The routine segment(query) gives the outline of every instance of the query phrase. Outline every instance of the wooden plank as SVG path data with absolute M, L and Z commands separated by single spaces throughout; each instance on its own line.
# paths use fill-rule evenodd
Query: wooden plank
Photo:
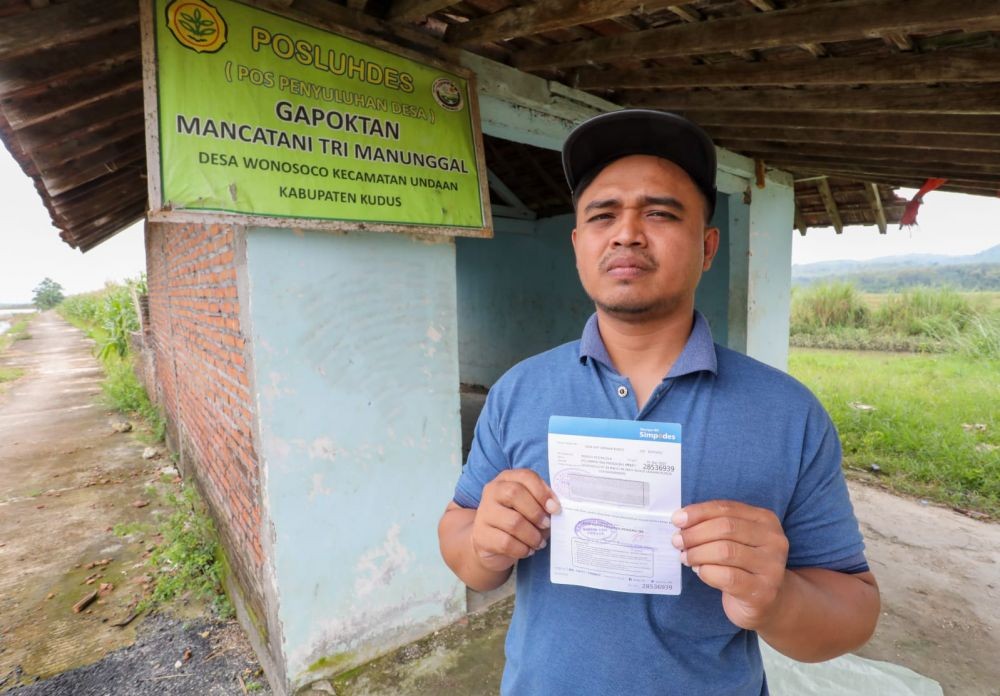
M 0 61 L 42 52 L 65 43 L 95 39 L 115 30 L 134 25 L 138 22 L 135 0 L 75 0 L 5 18 L 0 25 Z
M 388 17 L 391 21 L 402 22 L 410 22 L 418 20 L 455 4 L 455 0 L 394 0 L 388 12 Z
M 827 52 L 821 43 L 804 43 L 798 45 L 815 57 L 820 57 L 825 56 Z M 764 12 L 774 11 L 779 9 L 777 5 L 771 0 L 748 0 L 748 2 L 756 8 Z
M 973 135 L 941 133 L 914 133 L 889 131 L 860 133 L 853 130 L 776 128 L 752 126 L 710 126 L 704 126 L 713 139 L 733 143 L 737 141 L 765 141 L 772 142 L 892 148 L 1000 153 L 1000 135 Z
M 896 31 L 892 31 L 882 34 L 887 44 L 891 45 L 903 51 L 909 51 L 914 48 L 913 39 L 902 32 Z
M 869 204 L 874 215 L 880 234 L 886 234 L 887 230 L 887 222 L 881 196 L 878 185 L 874 183 L 869 182 L 865 184 L 864 190 L 869 201 Z
M 877 173 L 924 180 L 934 177 L 943 177 L 1000 186 L 1000 168 L 992 168 L 973 165 L 949 164 L 901 163 L 885 160 L 867 160 L 856 157 L 824 157 L 808 155 L 780 155 L 770 154 L 770 165 L 782 169 L 806 169 L 828 174 L 833 171 L 864 173 Z
M 0 62 L 0 92 L 5 99 L 14 96 L 41 96 L 56 85 L 65 84 L 99 74 L 124 62 L 135 60 L 139 58 L 139 38 L 137 28 L 130 27 L 110 34 L 99 41 L 67 43 L 41 53 Z
M 859 183 L 872 182 L 898 187 L 919 188 L 926 179 L 873 172 L 853 171 L 845 171 L 825 168 L 819 169 L 797 166 L 796 171 L 807 175 L 818 174 L 845 181 L 854 181 Z M 971 193 L 978 195 L 996 196 L 1000 191 L 1000 184 L 994 185 L 980 181 L 950 178 L 940 190 L 946 190 Z
M 935 114 L 931 116 L 911 113 L 860 113 L 736 111 L 697 111 L 680 113 L 707 128 L 714 126 L 739 128 L 765 126 L 777 128 L 801 130 L 806 133 L 831 129 L 840 129 L 862 133 L 924 133 L 966 135 L 1000 135 L 1000 116 Z
M 679 111 L 717 110 L 790 111 L 816 111 L 853 113 L 870 112 L 1000 115 L 1000 91 L 989 84 L 979 88 L 966 86 L 946 87 L 905 87 L 878 89 L 804 89 L 667 91 L 653 92 L 624 92 L 621 97 L 621 104 Z
M 136 207 L 135 209 L 128 211 L 128 214 L 122 214 L 115 220 L 105 225 L 99 230 L 86 234 L 80 241 L 79 248 L 82 252 L 86 253 L 111 237 L 127 228 L 144 216 L 145 210 L 141 207 Z
M 3 106 L 11 126 L 15 131 L 34 125 L 55 119 L 62 119 L 71 111 L 97 103 L 105 99 L 131 92 L 138 92 L 142 89 L 141 67 L 138 61 L 131 61 L 95 77 L 58 89 L 52 89 L 37 97 L 12 99 Z
M 664 2 L 642 2 L 638 0 L 550 0 L 513 7 L 459 24 L 450 25 L 445 34 L 445 42 L 458 45 L 481 44 L 523 36 L 527 36 L 609 19 L 625 15 L 640 7 L 646 14 L 667 6 Z
M 531 70 L 661 57 L 773 48 L 804 43 L 857 40 L 878 33 L 897 30 L 913 33 L 942 31 L 969 27 L 984 30 L 1000 26 L 1000 8 L 995 0 L 964 0 L 960 4 L 950 0 L 845 0 L 841 2 L 818 5 L 811 4 L 786 10 L 634 32 L 560 45 L 526 49 L 513 56 L 513 64 L 520 69 Z
M 948 164 L 960 162 L 964 165 L 975 165 L 1000 167 L 1000 152 L 959 152 L 943 149 L 921 149 L 870 144 L 860 139 L 855 144 L 794 143 L 763 141 L 716 139 L 716 144 L 738 152 L 771 153 L 790 155 L 812 155 L 848 158 L 856 156 L 868 160 L 886 160 L 904 163 L 935 163 Z
M 808 225 L 802 213 L 800 206 L 796 203 L 794 215 L 794 227 L 799 231 L 800 235 L 805 236 L 808 229 Z
M 826 210 L 836 234 L 842 234 L 843 230 L 843 225 L 837 205 L 830 188 L 828 179 L 824 178 L 817 182 L 818 188 Z
M 1000 59 L 993 50 L 948 50 L 929 53 L 885 56 L 880 55 L 787 62 L 728 63 L 713 65 L 648 69 L 642 71 L 618 69 L 607 70 L 581 69 L 571 79 L 571 84 L 580 89 L 644 89 L 690 87 L 727 87 L 805 85 L 904 84 L 923 84 L 943 82 L 967 82 L 971 83 L 1000 81 Z
M 131 151 L 122 153 L 114 157 L 106 158 L 85 167 L 77 167 L 72 173 L 64 173 L 57 170 L 47 177 L 43 177 L 43 184 L 50 195 L 58 195 L 71 190 L 81 185 L 99 178 L 106 174 L 128 168 L 132 168 L 135 172 L 136 176 L 145 171 L 145 153 L 143 147 L 137 147 Z
M 40 170 L 50 170 L 74 159 L 83 159 L 117 142 L 142 133 L 144 128 L 143 121 L 136 113 L 126 118 L 114 121 L 99 129 L 80 137 L 73 137 L 61 140 L 52 146 L 32 153 L 32 157 Z
M 63 118 L 39 123 L 18 131 L 18 137 L 25 149 L 31 152 L 57 146 L 62 140 L 79 137 L 99 129 L 110 122 L 120 120 L 124 115 L 141 112 L 142 104 L 141 93 L 133 91 L 117 95 L 75 110 L 66 114 Z

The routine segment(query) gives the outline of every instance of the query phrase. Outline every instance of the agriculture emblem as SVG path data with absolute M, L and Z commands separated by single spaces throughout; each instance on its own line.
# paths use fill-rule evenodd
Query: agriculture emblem
M 196 52 L 214 53 L 221 49 L 227 40 L 227 25 L 217 10 L 203 0 L 174 0 L 166 8 L 167 26 L 179 43 Z
M 463 96 L 460 88 L 454 81 L 448 78 L 443 77 L 436 79 L 432 86 L 432 93 L 435 100 L 440 106 L 449 111 L 457 111 L 461 109 L 463 105 Z

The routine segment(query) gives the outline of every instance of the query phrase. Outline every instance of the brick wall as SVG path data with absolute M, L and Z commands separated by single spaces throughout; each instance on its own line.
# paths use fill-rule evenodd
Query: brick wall
M 153 352 L 156 377 L 155 398 L 167 414 L 169 444 L 181 453 L 181 464 L 186 476 L 194 476 L 214 515 L 236 579 L 258 620 L 266 621 L 262 583 L 264 561 L 261 540 L 259 471 L 252 433 L 252 402 L 249 386 L 248 352 L 240 322 L 234 238 L 237 229 L 226 225 L 148 223 L 146 229 L 147 274 L 151 331 L 147 343 Z

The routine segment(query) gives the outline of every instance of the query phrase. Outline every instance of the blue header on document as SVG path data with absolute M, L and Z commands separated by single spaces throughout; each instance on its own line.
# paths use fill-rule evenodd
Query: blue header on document
M 641 421 L 560 416 L 554 415 L 549 418 L 549 434 L 555 434 L 639 440 L 655 442 L 681 443 L 681 425 L 676 423 L 665 423 Z

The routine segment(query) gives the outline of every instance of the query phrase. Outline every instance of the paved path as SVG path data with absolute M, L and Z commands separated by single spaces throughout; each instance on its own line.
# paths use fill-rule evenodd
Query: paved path
M 22 368 L 26 374 L 0 396 L 0 682 L 4 688 L 96 660 L 110 650 L 132 643 L 136 627 L 114 628 L 109 625 L 126 615 L 128 602 L 139 592 L 130 576 L 139 575 L 140 546 L 123 542 L 110 531 L 115 524 L 148 518 L 149 513 L 129 505 L 141 497 L 153 466 L 140 458 L 144 445 L 131 434 L 117 433 L 110 425 L 118 418 L 99 404 L 103 372 L 92 354 L 92 341 L 50 311 L 35 318 L 28 330 L 32 338 L 16 342 L 0 359 L 0 364 Z M 74 614 L 71 606 L 103 583 L 113 583 L 114 589 L 87 613 Z M 107 566 L 87 569 L 87 563 L 112 558 Z M 96 573 L 104 575 L 88 586 L 84 580 Z

